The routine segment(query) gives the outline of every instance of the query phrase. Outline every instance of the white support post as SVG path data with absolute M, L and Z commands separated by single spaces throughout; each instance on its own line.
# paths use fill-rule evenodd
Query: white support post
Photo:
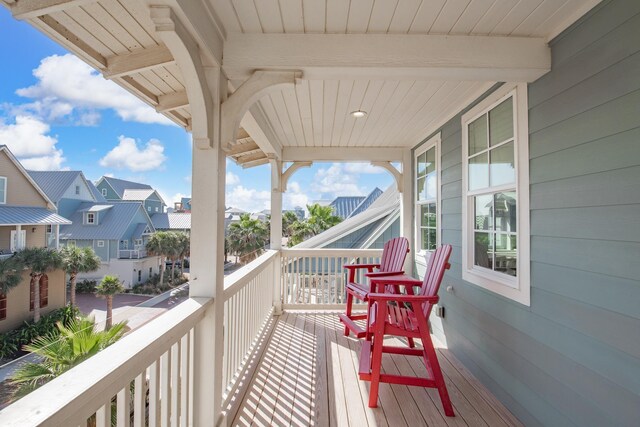
M 409 240 L 412 251 L 407 258 L 405 262 L 405 272 L 412 275 L 416 248 L 417 243 L 413 233 L 413 202 L 412 181 L 413 173 L 412 164 L 413 162 L 411 150 L 403 150 L 402 157 L 402 182 L 401 205 L 401 235 Z
M 276 159 L 270 159 L 271 169 L 271 209 L 270 232 L 270 248 L 279 251 L 282 249 L 282 211 L 283 189 L 281 185 L 282 177 L 282 162 Z M 274 314 L 278 315 L 282 314 L 281 281 L 280 256 L 276 257 L 276 264 L 274 269 L 273 286 L 273 296 Z
M 59 245 L 59 232 L 60 226 L 61 225 L 57 224 L 54 229 L 55 231 L 55 249 L 58 250 L 59 250 L 60 246 Z

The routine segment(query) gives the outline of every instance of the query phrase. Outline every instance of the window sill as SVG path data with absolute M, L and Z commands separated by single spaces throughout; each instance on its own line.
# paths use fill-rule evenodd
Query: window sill
M 494 274 L 482 272 L 477 270 L 463 270 L 462 275 L 462 279 L 470 283 L 488 290 L 504 297 L 510 299 L 526 306 L 530 306 L 530 290 L 528 284 L 524 284 L 516 278 L 512 280 L 508 277 L 504 279 Z

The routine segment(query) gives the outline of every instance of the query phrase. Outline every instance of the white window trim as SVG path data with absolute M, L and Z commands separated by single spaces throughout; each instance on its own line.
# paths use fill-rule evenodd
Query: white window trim
M 3 176 L 0 176 L 0 180 L 1 178 L 3 181 L 3 191 L 4 199 L 2 200 L 0 200 L 0 204 L 6 204 L 7 198 L 7 184 L 8 180 L 7 177 Z
M 417 182 L 418 164 L 417 166 L 419 156 L 433 147 L 436 149 L 436 170 L 437 180 L 436 211 L 437 220 L 436 233 L 436 246 L 440 246 L 441 242 L 441 230 L 442 226 L 441 219 L 441 174 L 442 170 L 441 161 L 441 133 L 439 132 L 414 151 L 414 172 L 412 177 L 414 190 L 413 194 L 414 218 L 414 248 L 420 248 L 420 217 L 418 199 L 418 187 Z M 415 261 L 419 264 L 426 266 L 429 258 L 432 251 L 420 249 L 415 250 Z
M 106 188 L 102 188 L 101 191 L 102 196 L 105 197 L 106 197 L 107 193 L 107 189 Z
M 88 212 L 86 215 L 86 224 L 93 225 L 97 224 L 96 223 L 96 216 L 94 212 Z M 91 221 L 89 221 L 90 216 L 94 219 Z
M 100 247 L 101 248 L 105 246 L 105 244 L 104 240 L 97 240 L 96 243 L 96 247 Z
M 462 116 L 462 246 L 463 250 L 462 263 L 462 279 L 527 306 L 530 306 L 530 246 L 529 169 L 528 114 L 527 83 L 506 83 Z M 514 119 L 514 154 L 516 166 L 517 242 L 518 253 L 517 266 L 517 277 L 513 277 L 480 268 L 474 268 L 473 262 L 474 248 L 469 242 L 469 233 L 473 228 L 472 216 L 468 200 L 474 193 L 468 191 L 468 124 L 509 97 L 513 95 Z

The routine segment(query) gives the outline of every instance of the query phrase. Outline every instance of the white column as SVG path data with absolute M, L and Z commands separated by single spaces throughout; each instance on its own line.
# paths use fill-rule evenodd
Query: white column
M 402 172 L 403 190 L 401 196 L 401 236 L 405 237 L 409 240 L 411 251 L 405 262 L 405 272 L 412 275 L 415 255 L 417 249 L 416 245 L 417 243 L 413 231 L 413 184 L 413 167 L 412 169 L 413 161 L 411 150 L 403 150 Z
M 270 245 L 271 249 L 280 251 L 282 248 L 282 204 L 283 194 L 281 184 L 282 163 L 278 160 L 271 160 L 271 200 Z M 281 280 L 280 257 L 276 257 L 275 261 L 273 291 L 273 296 L 274 314 L 278 315 L 282 313 L 281 284 Z
M 59 248 L 59 230 L 60 226 L 57 224 L 56 224 L 54 229 L 55 235 L 55 249 L 58 250 Z

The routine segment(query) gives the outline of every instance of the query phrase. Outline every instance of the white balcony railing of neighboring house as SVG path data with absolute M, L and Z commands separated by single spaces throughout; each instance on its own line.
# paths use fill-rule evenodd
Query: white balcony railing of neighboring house
M 264 345 L 274 321 L 273 315 L 281 300 L 283 308 L 335 308 L 344 302 L 345 273 L 343 266 L 349 263 L 374 263 L 379 261 L 381 250 L 317 249 L 284 249 L 280 251 L 271 250 L 225 278 L 223 296 L 223 327 L 222 348 L 212 354 L 201 354 L 199 349 L 207 347 L 199 339 L 207 339 L 215 304 L 213 298 L 191 298 L 128 335 L 113 345 L 47 384 L 0 412 L 4 426 L 41 425 L 87 425 L 87 419 L 96 417 L 95 426 L 111 426 L 112 414 L 117 420 L 117 426 L 129 426 L 132 419 L 135 426 L 154 425 L 192 425 L 198 402 L 211 402 L 209 397 L 199 400 L 193 385 L 202 378 L 200 370 L 219 363 L 222 367 L 220 412 L 232 413 L 241 399 L 236 398 L 248 384 L 246 372 L 255 361 L 258 348 Z
M 119 249 L 118 254 L 118 258 L 121 259 L 139 259 L 147 257 L 147 253 L 146 249 Z

